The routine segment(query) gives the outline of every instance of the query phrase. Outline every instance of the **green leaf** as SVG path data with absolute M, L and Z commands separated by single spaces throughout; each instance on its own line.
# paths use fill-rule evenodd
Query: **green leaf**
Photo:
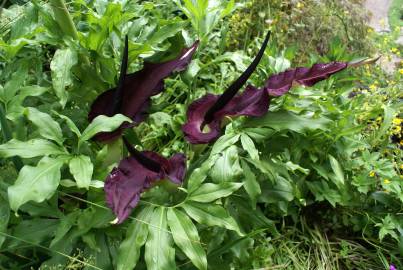
M 206 204 L 195 202 L 188 201 L 180 206 L 185 210 L 188 215 L 199 223 L 204 224 L 210 226 L 214 226 L 223 227 L 227 229 L 235 231 L 241 234 L 238 226 L 234 219 L 229 215 L 225 209 L 221 206 L 213 204 Z
M 70 172 L 74 177 L 77 183 L 77 187 L 81 188 L 85 188 L 88 189 L 90 185 L 92 179 L 93 169 L 93 165 L 90 158 L 88 156 L 80 155 L 72 158 L 69 163 Z
M 1 195 L 0 198 L 0 233 L 3 233 L 7 231 L 7 228 L 10 216 L 10 208 L 8 203 Z M 0 234 L 0 248 L 5 240 L 5 236 L 4 236 Z
M 211 168 L 215 163 L 218 158 L 218 155 L 216 155 L 211 157 L 211 156 L 204 162 L 202 164 L 199 168 L 195 169 L 189 177 L 188 186 L 188 192 L 192 192 L 194 191 L 204 182 L 208 175 L 208 173 L 211 169 Z
M 76 212 L 72 212 L 69 214 L 60 218 L 60 222 L 57 229 L 55 233 L 55 237 L 54 238 L 50 244 L 50 248 L 56 244 L 66 236 L 66 235 L 69 231 L 75 224 L 76 220 L 80 213 L 79 211 L 74 211 Z
M 221 182 L 223 183 L 216 184 L 210 183 L 204 184 L 201 186 L 194 192 L 189 195 L 188 199 L 193 201 L 202 202 L 211 202 L 216 200 L 220 198 L 226 197 L 230 195 L 235 191 L 239 189 L 243 184 L 241 183 L 225 182 Z
M 79 138 L 81 137 L 81 133 L 80 131 L 72 120 L 66 116 L 58 113 L 59 112 L 53 111 L 53 113 L 54 113 L 62 119 L 65 120 L 67 125 L 73 133 L 74 132 L 77 136 L 77 138 Z
M 25 114 L 30 121 L 37 127 L 40 134 L 43 137 L 54 141 L 61 145 L 62 144 L 64 139 L 63 136 L 62 131 L 59 124 L 54 120 L 49 115 L 29 106 L 25 111 Z
M 176 244 L 187 256 L 198 269 L 207 269 L 207 260 L 205 251 L 200 244 L 200 240 L 196 226 L 193 223 L 186 214 L 181 211 L 174 208 L 169 208 L 167 214 L 169 227 L 170 227 L 174 241 Z
M 344 185 L 345 180 L 343 171 L 340 164 L 339 163 L 333 156 L 329 154 L 328 156 L 330 161 L 331 166 L 335 175 L 336 185 L 339 186 Z
M 262 117 L 256 118 L 248 118 L 245 124 L 248 127 L 259 127 L 263 126 L 272 128 L 278 131 L 285 130 L 290 130 L 301 133 L 307 130 L 315 130 L 313 129 L 328 130 L 327 125 L 332 121 L 324 117 L 316 118 L 311 118 L 306 116 L 302 116 L 286 111 L 278 111 L 276 112 L 271 112 L 266 115 Z
M 27 165 L 22 168 L 16 181 L 13 185 L 8 188 L 8 195 L 10 207 L 13 211 L 17 212 L 20 206 L 29 201 L 41 202 L 52 197 L 59 184 L 60 178 L 60 169 L 64 162 L 64 160 L 57 159 L 53 159 L 45 157 L 40 161 L 36 167 L 28 166 Z
M 148 224 L 153 213 L 154 207 L 145 207 L 137 216 L 138 220 L 132 220 L 126 232 L 126 238 L 122 242 L 119 247 L 117 258 L 117 270 L 133 269 L 136 265 L 140 255 L 140 249 L 146 242 L 148 234 L 148 229 L 147 222 Z M 139 220 L 144 222 L 137 221 Z
M 219 157 L 215 163 L 212 169 L 210 174 L 213 181 L 218 183 L 223 182 L 230 182 L 234 180 L 238 176 L 241 174 L 241 169 L 239 163 L 238 151 L 236 146 L 232 145 L 219 155 Z
M 50 89 L 46 87 L 42 87 L 35 85 L 31 85 L 33 86 L 27 86 L 20 89 L 18 94 L 10 100 L 7 104 L 7 118 L 11 120 L 12 121 L 16 121 L 24 112 L 25 108 L 22 106 L 24 101 L 26 97 L 31 96 L 39 96 L 49 90 Z
M 81 143 L 90 139 L 98 133 L 103 132 L 109 132 L 113 131 L 119 127 L 123 122 L 133 122 L 129 118 L 125 116 L 120 114 L 117 114 L 112 117 L 104 116 L 106 115 L 101 115 L 95 118 L 88 126 L 83 132 L 81 137 L 80 137 L 79 141 L 80 145 Z
M 19 156 L 23 158 L 30 158 L 40 156 L 53 155 L 64 154 L 66 153 L 62 148 L 47 140 L 41 139 L 34 139 L 24 142 L 13 139 L 4 144 L 0 145 L 0 156 L 5 158 L 13 156 Z
M 149 232 L 149 236 L 146 243 L 145 250 L 145 259 L 148 270 L 169 270 L 176 269 L 175 262 L 175 250 L 173 246 L 172 238 L 168 230 L 167 226 L 167 222 L 166 207 L 157 207 L 153 212 L 148 228 Z
M 227 134 L 223 136 L 222 136 L 215 142 L 210 155 L 211 156 L 221 153 L 221 152 L 229 147 L 234 145 L 239 139 L 240 135 L 231 134 Z
M 258 197 L 261 193 L 261 189 L 259 183 L 257 182 L 255 174 L 252 171 L 249 166 L 246 162 L 242 160 L 241 162 L 241 166 L 244 174 L 244 187 L 246 191 L 250 197 L 252 202 L 252 205 L 253 209 L 256 209 L 256 202 Z
M 70 48 L 64 49 L 58 49 L 55 53 L 50 65 L 52 80 L 53 87 L 57 96 L 60 100 L 61 105 L 64 107 L 67 101 L 68 97 L 68 93 L 66 92 L 66 88 L 72 84 L 72 78 L 71 69 L 77 62 L 77 54 L 74 50 Z
M 249 136 L 245 134 L 241 134 L 241 142 L 242 146 L 248 153 L 252 160 L 259 160 L 259 155 L 258 151 L 255 146 L 253 141 L 252 140 Z

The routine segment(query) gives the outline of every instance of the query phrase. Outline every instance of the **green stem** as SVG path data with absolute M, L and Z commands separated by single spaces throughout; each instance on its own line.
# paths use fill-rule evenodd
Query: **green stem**
M 5 112 L 4 108 L 2 104 L 0 104 L 0 120 L 1 128 L 4 140 L 7 142 L 12 139 L 12 133 L 7 121 Z M 22 168 L 23 164 L 20 158 L 16 157 L 13 157 L 13 162 L 16 169 L 16 170 L 20 170 Z
M 79 36 L 76 28 L 65 3 L 64 0 L 49 0 L 50 3 L 55 16 L 55 18 L 58 24 L 62 30 L 64 34 L 69 36 L 76 40 L 79 40 Z M 82 55 L 81 57 L 84 64 L 90 66 L 90 62 L 86 56 Z

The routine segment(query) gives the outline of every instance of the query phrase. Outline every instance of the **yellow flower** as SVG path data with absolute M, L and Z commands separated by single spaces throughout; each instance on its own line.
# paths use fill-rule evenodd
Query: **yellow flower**
M 371 84 L 369 87 L 370 90 L 373 91 L 377 88 L 376 85 L 377 84 Z
M 402 120 L 403 119 L 398 118 L 394 118 L 392 122 L 393 122 L 394 126 L 395 124 L 396 126 L 401 124 Z
M 299 10 L 300 9 L 304 7 L 304 4 L 300 2 L 298 2 L 296 6 Z
M 392 182 L 388 179 L 384 179 L 383 182 L 385 184 L 389 184 Z
M 394 48 L 391 49 L 392 54 L 393 53 L 395 53 L 399 50 L 398 49 L 394 47 Z
M 400 166 L 400 170 L 401 168 L 403 171 L 403 164 L 401 164 Z M 403 142 L 402 140 L 401 142 Z
M 403 69 L 399 69 L 399 72 L 402 76 L 403 74 Z
M 374 177 L 375 175 L 375 171 L 371 171 L 369 174 L 370 177 Z
M 401 126 L 395 126 L 391 129 L 393 129 L 393 133 L 395 134 L 399 134 L 401 131 Z
M 368 28 L 367 31 L 368 33 L 372 33 L 373 31 L 373 29 L 372 28 Z

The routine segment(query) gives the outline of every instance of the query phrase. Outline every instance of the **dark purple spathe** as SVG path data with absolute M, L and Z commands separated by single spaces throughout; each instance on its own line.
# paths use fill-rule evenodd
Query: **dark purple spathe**
M 274 96 L 276 97 L 281 96 L 288 92 L 294 84 L 298 84 L 306 86 L 312 86 L 318 82 L 326 79 L 330 77 L 331 75 L 347 68 L 348 64 L 344 62 L 333 62 L 329 63 L 320 63 L 314 64 L 311 68 L 303 67 L 299 67 L 287 70 L 283 72 L 273 75 L 269 77 L 265 84 L 265 88 L 270 96 Z
M 119 165 L 113 169 L 106 179 L 104 188 L 106 195 L 106 201 L 108 206 L 110 207 L 117 218 L 117 223 L 122 223 L 130 214 L 132 210 L 138 203 L 142 192 L 151 187 L 154 183 L 167 178 L 175 184 L 182 184 L 186 170 L 186 157 L 182 154 L 176 154 L 169 159 L 163 157 L 156 153 L 149 151 L 141 152 L 141 154 L 159 164 L 161 168 L 160 171 L 152 171 L 141 164 L 133 157 L 128 157 L 120 161 Z
M 186 139 L 193 144 L 200 144 L 212 142 L 220 136 L 221 121 L 226 116 L 253 116 L 257 117 L 262 116 L 268 111 L 270 97 L 277 97 L 286 94 L 294 84 L 300 84 L 306 86 L 312 86 L 318 82 L 328 78 L 331 75 L 345 69 L 349 64 L 341 62 L 332 62 L 330 63 L 322 63 L 314 64 L 311 68 L 299 67 L 292 69 L 270 76 L 267 80 L 263 89 L 258 89 L 250 85 L 246 88 L 244 92 L 235 96 L 221 109 L 215 112 L 212 121 L 205 125 L 209 128 L 204 128 L 204 121 L 206 113 L 217 101 L 220 96 L 208 94 L 193 102 L 189 107 L 187 113 L 187 121 L 182 128 Z
M 163 80 L 174 72 L 183 71 L 190 62 L 199 42 L 195 42 L 191 47 L 183 50 L 175 59 L 161 63 L 144 63 L 143 69 L 131 74 L 124 75 L 121 83 L 119 107 L 115 109 L 115 104 L 114 100 L 117 98 L 115 94 L 117 88 L 110 89 L 101 94 L 92 104 L 88 117 L 89 121 L 100 115 L 112 116 L 118 112 L 132 119 L 134 123 L 132 125 L 125 123 L 113 132 L 102 133 L 98 134 L 95 138 L 100 141 L 107 141 L 115 139 L 121 135 L 122 129 L 130 127 L 144 120 L 146 116 L 146 111 L 150 105 L 150 97 L 159 93 L 163 90 L 164 86 Z M 122 59 L 122 66 L 125 60 L 126 59 Z

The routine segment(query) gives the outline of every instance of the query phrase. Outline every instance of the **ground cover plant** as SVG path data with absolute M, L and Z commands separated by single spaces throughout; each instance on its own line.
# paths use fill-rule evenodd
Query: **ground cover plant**
M 296 34 L 271 21 L 286 12 L 294 22 L 302 20 L 301 9 L 321 17 L 324 6 L 306 2 L 274 1 L 270 4 L 253 1 L 178 0 L 174 1 L 37 1 L 5 2 L 0 16 L 0 121 L 1 125 L 0 166 L 0 269 L 359 269 L 401 269 L 403 253 L 402 128 L 401 104 L 402 72 L 398 70 L 390 75 L 383 73 L 374 63 L 373 50 L 363 38 L 368 32 L 365 26 L 357 32 L 342 19 L 361 20 L 342 11 L 339 28 L 344 36 L 331 36 L 314 41 L 317 46 L 294 42 Z M 257 27 L 249 27 L 252 16 L 237 16 L 254 11 L 255 6 L 262 6 Z M 250 31 L 243 39 L 235 29 L 236 20 Z M 313 16 L 306 24 L 308 29 L 316 22 Z M 266 4 L 273 13 L 264 12 Z

